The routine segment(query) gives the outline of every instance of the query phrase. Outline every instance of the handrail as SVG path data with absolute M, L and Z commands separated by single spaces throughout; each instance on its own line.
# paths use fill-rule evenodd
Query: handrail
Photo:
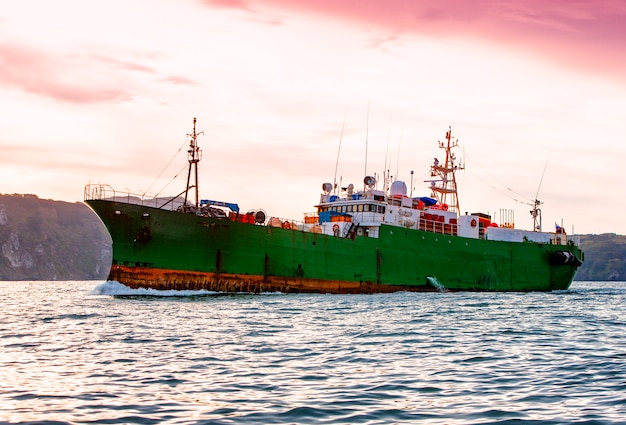
M 126 191 L 118 191 L 108 184 L 90 184 L 85 185 L 84 192 L 84 200 L 111 200 L 117 202 L 145 206 L 164 209 L 162 208 L 164 201 L 170 201 L 170 198 L 158 198 L 146 197 L 145 194 L 138 194 Z M 175 197 L 172 202 L 168 202 L 169 208 L 166 209 L 176 210 L 183 202 L 182 198 L 177 202 Z

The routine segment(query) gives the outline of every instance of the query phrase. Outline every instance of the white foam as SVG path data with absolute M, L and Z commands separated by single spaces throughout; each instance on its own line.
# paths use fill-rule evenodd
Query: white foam
M 123 296 L 149 296 L 172 297 L 188 296 L 209 295 L 219 294 L 217 293 L 219 292 L 202 290 L 159 290 L 144 288 L 133 289 L 116 281 L 107 281 L 96 286 L 91 292 L 92 295 Z
M 448 291 L 446 287 L 438 281 L 436 277 L 427 276 L 426 278 L 430 284 L 436 288 L 439 292 L 446 292 Z

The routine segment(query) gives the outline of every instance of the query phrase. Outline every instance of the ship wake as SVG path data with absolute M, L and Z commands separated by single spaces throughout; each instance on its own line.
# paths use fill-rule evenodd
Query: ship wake
M 160 290 L 148 288 L 131 288 L 117 281 L 107 281 L 92 288 L 91 295 L 101 295 L 117 297 L 196 297 L 217 296 L 250 295 L 250 292 L 227 292 L 203 290 Z M 281 292 L 261 292 L 260 295 L 271 295 L 282 294 Z
M 147 288 L 142 288 L 134 289 L 116 281 L 107 281 L 96 286 L 91 292 L 92 295 L 103 295 L 119 297 L 178 297 L 201 296 L 220 295 L 221 293 L 213 291 L 201 290 L 158 290 Z

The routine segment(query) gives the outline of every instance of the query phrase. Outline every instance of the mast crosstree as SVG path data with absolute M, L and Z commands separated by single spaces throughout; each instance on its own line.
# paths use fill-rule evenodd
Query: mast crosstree
M 429 174 L 436 179 L 427 180 L 424 182 L 430 182 L 431 196 L 437 199 L 438 203 L 442 205 L 447 205 L 451 211 L 460 212 L 455 172 L 464 169 L 464 166 L 456 164 L 456 157 L 452 149 L 458 147 L 458 140 L 452 141 L 452 131 L 450 126 L 448 133 L 446 131 L 446 143 L 439 141 L 439 147 L 445 151 L 445 161 L 442 163 L 435 157 Z

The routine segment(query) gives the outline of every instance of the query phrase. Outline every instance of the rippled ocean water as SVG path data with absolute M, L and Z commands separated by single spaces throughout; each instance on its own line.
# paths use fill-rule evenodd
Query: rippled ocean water
M 94 424 L 128 423 L 215 424 L 502 424 L 535 423 L 626 424 L 626 282 L 575 282 L 570 290 L 550 293 L 403 293 L 372 295 L 298 295 L 294 294 L 150 296 L 125 289 L 114 282 L 0 282 L 0 423 L 24 422 Z

